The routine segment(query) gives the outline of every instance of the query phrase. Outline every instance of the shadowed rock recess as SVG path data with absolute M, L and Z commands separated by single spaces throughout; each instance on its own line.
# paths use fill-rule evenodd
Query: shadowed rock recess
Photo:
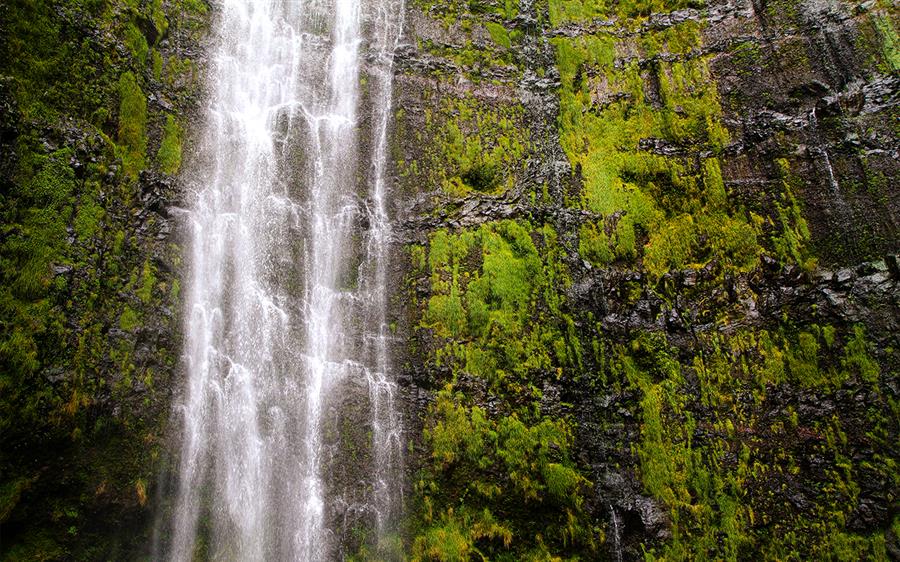
M 185 356 L 190 253 L 189 209 L 209 155 L 200 150 L 213 92 L 215 31 L 226 3 L 201 0 L 6 0 L 0 4 L 0 560 L 75 560 L 239 559 L 240 552 L 293 552 L 323 560 L 900 560 L 900 207 L 898 126 L 900 101 L 900 14 L 894 2 L 830 0 L 406 0 L 392 65 L 384 64 L 383 13 L 360 16 L 355 140 L 356 164 L 340 173 L 355 178 L 357 204 L 343 236 L 340 290 L 382 298 L 383 308 L 343 316 L 347 349 L 366 349 L 370 339 L 386 342 L 376 367 L 399 385 L 392 396 L 402 429 L 402 472 L 390 478 L 393 523 L 386 526 L 361 498 L 385 493 L 371 467 L 384 446 L 367 415 L 374 395 L 361 383 L 347 383 L 327 396 L 318 446 L 324 457 L 315 540 L 298 550 L 245 542 L 235 532 L 233 549 L 208 547 L 204 529 L 227 536 L 228 515 L 218 510 L 192 521 L 197 539 L 167 553 L 177 512 L 188 361 Z M 302 290 L 305 276 L 303 242 L 285 246 L 277 262 L 285 295 Z M 290 195 L 310 155 L 283 142 L 277 165 Z M 324 53 L 331 24 L 325 16 L 304 23 Z M 191 502 L 215 507 L 216 485 L 203 481 Z M 271 510 L 292 509 L 289 495 L 271 491 Z M 312 438 L 298 435 L 282 444 L 299 456 Z M 368 190 L 382 174 L 383 213 Z M 301 335 L 282 344 L 308 361 Z M 382 266 L 364 259 L 377 237 Z M 300 530 L 280 528 L 263 531 L 286 538 Z M 267 522 L 290 520 L 262 508 Z

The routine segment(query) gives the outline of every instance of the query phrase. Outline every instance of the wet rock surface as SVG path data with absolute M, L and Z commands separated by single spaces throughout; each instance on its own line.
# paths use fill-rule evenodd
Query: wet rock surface
M 0 190 L 3 327 L 0 331 L 0 369 L 3 373 L 1 468 L 2 491 L 0 558 L 58 560 L 129 559 L 149 546 L 159 464 L 178 371 L 181 337 L 180 279 L 183 275 L 174 210 L 185 189 L 158 158 L 169 118 L 184 126 L 196 113 L 199 97 L 193 72 L 200 71 L 199 46 L 206 6 L 194 5 L 196 11 L 160 5 L 131 10 L 117 4 L 101 11 L 96 5 L 49 2 L 11 2 L 2 7 L 0 71 Z
M 543 8 L 522 2 L 514 19 L 428 3 L 412 4 L 397 82 L 399 113 L 395 133 L 397 242 L 413 253 L 412 263 L 398 271 L 407 311 L 398 318 L 402 380 L 408 391 L 410 437 L 417 443 L 408 476 L 430 463 L 432 441 L 418 432 L 435 428 L 434 395 L 449 380 L 473 403 L 498 417 L 516 408 L 489 383 L 472 381 L 465 365 L 437 366 L 445 343 L 429 315 L 436 294 L 436 269 L 416 263 L 415 248 L 422 246 L 429 260 L 436 232 L 464 233 L 511 219 L 527 226 L 552 225 L 568 273 L 563 316 L 571 318 L 585 354 L 579 367 L 563 367 L 559 382 L 547 371 L 531 373 L 531 382 L 542 389 L 539 407 L 545 417 L 574 419 L 576 430 L 571 453 L 592 485 L 585 502 L 591 520 L 605 531 L 604 544 L 590 557 L 640 560 L 648 550 L 679 558 L 706 543 L 718 557 L 786 556 L 777 536 L 793 536 L 793 555 L 812 556 L 834 549 L 820 522 L 842 512 L 840 531 L 874 539 L 868 557 L 896 556 L 898 540 L 889 529 L 896 517 L 897 483 L 880 459 L 897 457 L 897 425 L 889 404 L 897 399 L 899 289 L 896 257 L 900 192 L 896 189 L 898 141 L 891 124 L 900 93 L 896 70 L 881 52 L 880 19 L 893 12 L 881 4 L 726 1 L 639 16 L 637 25 L 620 15 L 552 24 Z M 561 147 L 559 40 L 578 42 L 590 37 L 613 38 L 612 69 L 638 68 L 647 104 L 664 107 L 660 84 L 679 64 L 707 64 L 729 138 L 720 149 L 671 137 L 647 136 L 635 140 L 636 151 L 695 166 L 710 158 L 720 161 L 724 188 L 732 206 L 765 218 L 760 237 L 770 237 L 785 209 L 784 185 L 788 183 L 808 228 L 807 261 L 781 258 L 767 240 L 751 270 L 728 273 L 716 259 L 655 275 L 639 256 L 597 265 L 583 254 L 584 227 L 606 221 L 608 235 L 628 212 L 624 210 L 605 216 L 579 203 L 586 175 Z M 463 97 L 487 113 L 503 102 L 522 105 L 531 146 L 514 167 L 511 187 L 490 192 L 448 189 L 445 178 L 454 170 L 409 169 L 407 162 L 436 162 L 429 153 L 450 154 L 439 126 L 442 100 Z M 668 477 L 692 479 L 701 467 L 719 481 L 738 482 L 739 492 L 719 491 L 720 498 L 741 498 L 743 535 L 732 552 L 720 524 L 699 514 L 704 510 L 724 519 L 722 503 L 708 507 L 701 488 L 682 481 L 689 499 L 664 499 L 679 490 L 654 488 L 647 396 L 664 394 L 662 454 L 679 455 L 684 442 L 693 461 L 673 460 Z M 634 99 L 604 83 L 603 69 L 580 65 L 575 79 L 597 84 L 586 112 L 603 112 Z M 689 50 L 648 54 L 638 46 L 648 36 L 667 33 L 697 25 L 703 40 Z M 791 359 L 811 333 L 843 333 L 844 352 L 819 339 L 814 379 L 802 379 L 801 360 Z M 496 21 L 523 32 L 509 58 L 477 30 Z M 856 370 L 849 350 L 861 330 L 879 374 L 874 379 Z M 760 340 L 777 339 L 785 374 L 770 378 L 754 365 L 767 360 Z M 434 45 L 488 51 L 503 64 L 450 56 Z M 848 495 L 833 487 L 835 468 L 845 458 L 854 491 Z M 706 371 L 718 356 L 731 365 L 727 379 L 712 384 Z M 482 258 L 477 251 L 460 263 L 460 275 L 479 275 Z M 623 374 L 629 361 L 648 373 L 647 382 Z M 721 535 L 710 544 L 701 537 L 708 527 Z M 678 365 L 676 377 L 660 368 L 668 361 Z M 684 540 L 695 542 L 686 550 L 674 550 Z M 459 24 L 440 23 L 451 13 Z M 825 371 L 838 378 L 823 383 Z

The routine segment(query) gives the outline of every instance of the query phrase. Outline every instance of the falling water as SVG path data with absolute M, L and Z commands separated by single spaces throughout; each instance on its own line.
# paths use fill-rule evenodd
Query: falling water
M 365 277 L 365 302 L 369 303 L 369 325 L 376 327 L 368 345 L 371 355 L 369 364 L 376 368 L 369 372 L 368 381 L 373 417 L 373 449 L 375 453 L 375 482 L 374 490 L 378 533 L 384 533 L 389 523 L 396 521 L 400 507 L 397 501 L 402 497 L 401 480 L 397 478 L 402 460 L 401 426 L 395 402 L 395 386 L 389 375 L 388 348 L 388 325 L 385 314 L 387 309 L 387 251 L 391 237 L 391 227 L 386 208 L 386 184 L 385 171 L 387 167 L 388 147 L 387 135 L 392 105 L 393 54 L 397 47 L 402 30 L 402 0 L 388 1 L 377 8 L 374 26 L 376 37 L 373 41 L 375 58 L 371 73 L 374 81 L 373 126 L 373 139 L 371 200 L 368 206 L 370 228 L 367 244 L 368 263 L 372 269 Z
M 610 504 L 609 506 L 612 531 L 613 531 L 612 538 L 612 546 L 617 562 L 622 562 L 623 558 L 623 554 L 621 542 L 621 533 L 619 517 L 614 507 Z
M 171 561 L 204 558 L 235 560 L 320 560 L 336 557 L 347 525 L 366 521 L 383 534 L 399 514 L 401 430 L 389 368 L 386 299 L 390 231 L 385 173 L 390 110 L 393 53 L 400 33 L 401 3 L 383 0 L 224 0 L 218 7 L 218 43 L 214 51 L 210 105 L 205 134 L 200 141 L 194 198 L 189 215 L 190 238 L 186 347 L 187 388 L 179 412 L 184 421 L 177 489 L 166 547 Z M 341 481 L 332 475 L 347 471 L 334 429 L 350 420 L 368 427 L 370 453 L 359 458 L 354 477 Z M 359 88 L 363 79 L 372 83 L 365 94 Z
M 832 200 L 834 203 L 833 209 L 845 220 L 852 220 L 852 212 L 846 200 L 842 194 L 840 185 L 835 174 L 829 154 L 827 144 L 823 141 L 817 146 L 812 147 L 808 150 L 811 156 L 820 156 L 822 160 L 823 166 L 827 174 L 828 183 Z M 819 131 L 819 125 L 815 109 L 809 112 L 809 120 L 810 128 L 817 139 L 824 139 L 825 135 Z

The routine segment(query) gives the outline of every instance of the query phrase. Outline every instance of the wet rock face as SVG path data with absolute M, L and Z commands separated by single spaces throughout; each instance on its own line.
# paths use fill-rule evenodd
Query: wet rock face
M 863 259 L 876 259 L 896 249 L 898 193 L 886 179 L 895 177 L 898 148 L 896 133 L 889 124 L 899 99 L 895 57 L 884 61 L 885 19 L 891 17 L 875 3 L 852 4 L 824 2 L 764 3 L 713 3 L 704 36 L 706 45 L 732 44 L 713 57 L 710 65 L 723 101 L 724 118 L 734 137 L 733 157 L 726 159 L 726 180 L 749 201 L 759 199 L 758 190 L 773 178 L 765 163 L 776 155 L 787 158 L 802 183 L 798 190 L 820 262 L 851 264 Z
M 397 348 L 409 408 L 412 552 L 436 554 L 429 537 L 438 531 L 493 557 L 538 552 L 586 558 L 638 559 L 648 552 L 674 559 L 841 556 L 884 558 L 898 551 L 895 473 L 897 429 L 898 238 L 897 139 L 893 124 L 900 89 L 894 48 L 896 10 L 884 3 L 724 1 L 705 5 L 620 3 L 615 6 L 553 1 L 534 4 L 412 2 L 408 8 L 407 44 L 399 54 L 394 142 L 397 233 L 403 244 Z M 549 462 L 575 467 L 586 480 L 566 493 L 572 504 L 510 485 L 522 472 L 500 462 L 487 468 L 446 442 L 448 427 L 472 432 L 483 414 L 500 425 L 512 415 L 532 428 L 563 421 L 572 427 L 573 440 L 560 442 L 549 458 L 523 451 L 534 467 Z M 515 261 L 528 257 L 507 226 L 512 222 L 529 231 L 545 272 L 556 272 L 548 291 Z M 522 324 L 507 322 L 510 307 L 503 279 L 532 287 Z M 488 191 L 468 180 L 467 168 L 492 163 L 500 180 Z M 572 523 L 563 542 L 550 537 L 554 510 L 567 504 Z M 491 155 L 499 138 L 519 140 L 522 148 L 511 161 Z M 512 535 L 512 546 L 483 529 L 480 509 Z M 498 126 L 485 138 L 479 126 L 510 119 L 519 138 Z M 515 509 L 484 490 L 481 481 L 497 483 L 504 498 L 525 507 Z M 533 475 L 539 487 L 553 488 L 546 475 Z M 493 257 L 503 254 L 509 267 L 496 267 Z
M 742 1 L 582 2 L 578 0 L 436 2 L 408 1 L 404 43 L 396 56 L 395 111 L 391 136 L 394 236 L 389 318 L 395 343 L 391 353 L 406 403 L 408 524 L 399 537 L 350 537 L 340 551 L 393 559 L 402 550 L 415 559 L 481 555 L 494 559 L 640 559 L 648 552 L 669 558 L 880 559 L 900 557 L 898 526 L 898 268 L 897 12 L 888 1 Z M 186 190 L 174 177 L 195 128 L 208 11 L 201 1 L 115 3 L 102 13 L 83 3 L 13 1 L 0 7 L 0 300 L 4 321 L 0 327 L 0 486 L 1 556 L 16 559 L 125 559 L 148 545 L 153 497 L 166 495 L 156 482 L 179 363 L 181 255 L 177 225 Z M 347 460 L 335 483 L 349 480 L 369 438 L 363 425 L 332 426 L 335 457 Z M 372 524 L 349 508 L 334 516 L 364 527 Z
M 0 557 L 12 559 L 126 559 L 149 544 L 150 518 L 180 349 L 179 285 L 182 274 L 175 215 L 183 189 L 174 176 L 181 160 L 185 129 L 198 104 L 199 43 L 204 33 L 206 6 L 201 3 L 147 3 L 140 7 L 117 3 L 76 3 L 42 1 L 4 3 L 0 28 L 0 223 L 0 307 L 3 311 L 0 344 L 2 442 L 0 446 L 0 524 L 3 528 Z

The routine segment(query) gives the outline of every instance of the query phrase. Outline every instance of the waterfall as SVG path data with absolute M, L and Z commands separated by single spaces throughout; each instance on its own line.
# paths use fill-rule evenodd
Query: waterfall
M 386 177 L 388 150 L 388 131 L 392 105 L 393 54 L 397 47 L 402 30 L 402 19 L 397 15 L 403 12 L 402 0 L 388 1 L 377 8 L 375 23 L 376 37 L 373 43 L 376 57 L 371 74 L 374 80 L 373 127 L 373 148 L 371 172 L 371 199 L 368 209 L 370 227 L 367 248 L 371 270 L 366 277 L 366 301 L 369 305 L 369 325 L 376 327 L 374 337 L 369 343 L 372 364 L 376 369 L 369 372 L 368 383 L 373 411 L 373 448 L 375 452 L 375 500 L 378 533 L 384 533 L 389 523 L 397 519 L 400 507 L 398 501 L 402 496 L 401 480 L 396 477 L 401 469 L 403 448 L 400 429 L 401 425 L 395 402 L 395 385 L 389 376 L 388 347 L 388 325 L 385 314 L 387 309 L 387 251 L 391 237 L 391 227 L 386 208 Z
M 402 434 L 389 358 L 390 333 L 386 316 L 391 228 L 388 213 L 387 142 L 392 100 L 393 53 L 401 32 L 402 2 L 387 0 L 223 0 L 217 7 L 217 40 L 211 66 L 209 112 L 193 170 L 186 180 L 194 188 L 188 218 L 190 232 L 186 299 L 185 392 L 176 414 L 183 422 L 177 485 L 164 548 L 170 560 L 321 560 L 336 557 L 349 525 L 368 524 L 376 534 L 389 532 L 400 511 Z M 364 428 L 367 452 L 347 467 L 344 437 L 335 436 L 350 420 L 350 428 Z

